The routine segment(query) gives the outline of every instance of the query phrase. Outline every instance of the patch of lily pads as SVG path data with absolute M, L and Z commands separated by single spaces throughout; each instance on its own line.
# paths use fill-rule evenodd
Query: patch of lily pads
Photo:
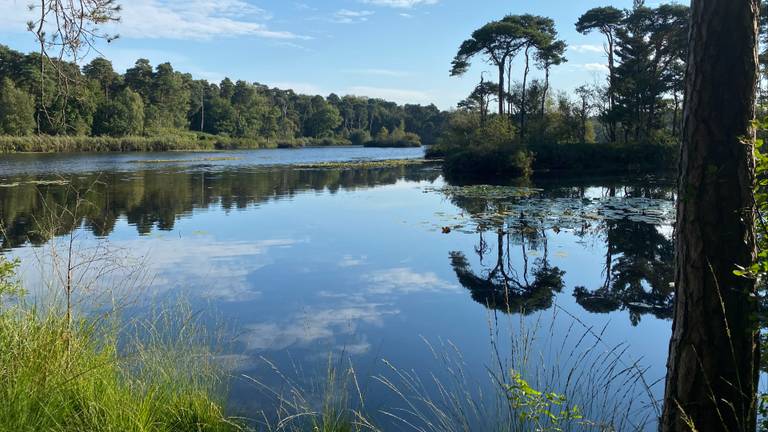
M 298 164 L 291 165 L 293 168 L 300 169 L 367 169 L 390 168 L 409 166 L 423 165 L 429 162 L 423 159 L 393 159 L 389 160 L 358 160 L 335 162 L 325 162 Z
M 447 228 L 453 231 L 469 233 L 502 227 L 524 231 L 547 229 L 555 230 L 582 229 L 591 223 L 624 220 L 655 225 L 671 225 L 674 220 L 674 202 L 669 199 L 638 197 L 602 197 L 594 198 L 548 197 L 542 189 L 508 186 L 449 186 L 438 188 L 425 188 L 425 192 L 441 193 L 462 210 L 459 214 L 452 215 L 437 213 L 437 224 L 445 233 Z

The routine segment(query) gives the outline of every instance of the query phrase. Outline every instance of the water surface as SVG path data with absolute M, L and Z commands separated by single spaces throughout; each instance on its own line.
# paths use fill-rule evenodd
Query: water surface
M 457 187 L 447 184 L 434 164 L 368 169 L 298 169 L 290 164 L 346 160 L 421 157 L 421 151 L 349 148 L 257 151 L 207 155 L 199 153 L 95 155 L 15 156 L 0 158 L 0 219 L 8 232 L 2 247 L 26 260 L 22 275 L 30 285 L 42 284 L 39 267 L 28 263 L 41 255 L 50 239 L 42 233 L 47 211 L 58 205 L 71 206 L 76 196 L 86 197 L 89 205 L 57 232 L 61 236 L 73 230 L 83 248 L 106 240 L 112 248 L 143 258 L 153 279 L 146 296 L 154 302 L 183 295 L 196 309 L 216 315 L 232 339 L 222 356 L 235 361 L 233 376 L 249 375 L 277 384 L 261 357 L 288 371 L 301 370 L 299 381 L 323 373 L 330 353 L 351 360 L 362 378 L 382 373 L 382 359 L 410 371 L 439 374 L 429 343 L 455 346 L 467 368 L 482 378 L 492 358 L 493 336 L 500 329 L 541 326 L 540 342 L 590 330 L 601 338 L 596 350 L 609 351 L 618 345 L 628 362 L 640 361 L 651 384 L 663 377 L 671 323 L 672 240 L 673 192 L 667 181 L 650 178 L 609 178 L 567 181 L 541 180 L 526 185 Z M 263 395 L 242 379 L 232 383 L 231 403 L 240 414 L 263 408 Z M 383 407 L 396 399 L 374 380 L 362 380 L 370 407 Z M 219 156 L 239 157 L 235 160 L 199 160 Z M 509 349 L 512 343 L 498 342 L 495 349 Z M 128 162 L 171 159 L 187 162 Z M 557 359 L 541 357 L 540 362 L 556 364 Z M 661 383 L 652 387 L 658 397 Z

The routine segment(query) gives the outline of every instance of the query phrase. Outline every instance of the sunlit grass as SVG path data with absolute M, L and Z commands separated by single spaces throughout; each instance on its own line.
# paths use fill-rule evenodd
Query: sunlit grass
M 172 339 L 160 335 L 163 330 L 155 325 L 171 324 L 172 319 L 166 317 L 154 322 L 139 323 L 128 332 L 129 336 L 121 339 L 119 330 L 106 321 L 79 320 L 68 330 L 66 321 L 55 314 L 34 309 L 15 306 L 0 314 L 0 431 L 210 431 L 214 432 L 236 430 L 240 428 L 225 418 L 221 399 L 217 396 L 222 394 L 221 373 L 206 350 L 188 338 L 192 328 L 185 319 L 177 321 L 176 331 Z

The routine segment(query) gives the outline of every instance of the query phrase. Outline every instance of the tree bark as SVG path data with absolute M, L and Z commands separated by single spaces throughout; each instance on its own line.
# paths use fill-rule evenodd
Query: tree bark
M 505 90 L 504 86 L 505 78 L 505 69 L 504 71 L 506 61 L 500 62 L 498 66 L 499 70 L 499 85 L 498 89 L 499 109 L 499 116 L 503 117 L 504 113 L 504 109 L 505 97 L 504 98 Z
M 693 0 L 690 45 L 686 83 L 677 213 L 676 240 L 675 312 L 669 355 L 664 408 L 660 429 L 666 432 L 691 430 L 691 422 L 698 431 L 754 431 L 756 419 L 755 397 L 759 367 L 759 352 L 754 281 L 733 275 L 736 266 L 749 266 L 756 257 L 755 247 L 753 186 L 754 180 L 754 108 L 757 79 L 757 21 L 759 0 Z
M 522 86 L 522 91 L 520 113 L 520 134 L 521 142 L 525 140 L 526 117 L 526 99 L 527 81 L 528 75 L 530 71 L 530 63 L 529 65 L 530 56 L 529 55 L 530 45 L 527 45 L 525 51 L 525 61 L 524 76 Z
M 550 67 L 546 65 L 545 70 L 545 83 L 543 91 L 541 107 L 540 117 L 543 121 L 545 117 L 546 102 L 549 89 L 550 73 Z
M 614 40 L 613 29 L 609 28 L 604 30 L 604 33 L 608 41 L 608 46 L 607 51 L 609 66 L 609 85 L 608 89 L 609 105 L 609 112 L 611 117 L 609 123 L 609 138 L 611 143 L 615 143 L 617 140 L 617 124 L 614 118 L 615 96 L 615 63 Z

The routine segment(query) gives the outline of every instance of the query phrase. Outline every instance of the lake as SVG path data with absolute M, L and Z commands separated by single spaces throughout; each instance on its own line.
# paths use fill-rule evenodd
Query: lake
M 137 314 L 154 304 L 182 299 L 202 314 L 210 327 L 227 335 L 218 355 L 232 372 L 230 404 L 234 413 L 250 416 L 270 403 L 271 397 L 245 376 L 253 377 L 272 388 L 285 386 L 283 374 L 313 397 L 330 363 L 353 364 L 368 410 L 381 413 L 405 404 L 381 377 L 399 378 L 393 367 L 423 379 L 424 392 L 441 399 L 433 379 L 454 380 L 457 364 L 466 370 L 461 380 L 472 395 L 489 389 L 488 370 L 513 367 L 527 374 L 532 382 L 570 382 L 575 393 L 603 380 L 633 407 L 627 428 L 653 430 L 654 407 L 649 398 L 661 396 L 671 326 L 674 194 L 671 182 L 662 178 L 545 179 L 489 186 L 448 184 L 435 163 L 356 167 L 312 164 L 342 161 L 421 158 L 422 149 L 313 148 L 219 153 L 18 155 L 0 157 L 0 220 L 7 231 L 2 245 L 7 254 L 24 259 L 21 275 L 30 291 L 38 294 L 53 274 L 44 269 L 50 241 L 43 228 L 50 209 L 73 205 L 79 195 L 89 203 L 57 229 L 58 242 L 73 238 L 79 251 L 114 251 L 139 263 L 143 275 L 130 289 L 141 289 L 142 299 L 129 308 Z M 376 414 L 381 422 L 393 422 L 392 430 L 410 430 L 391 416 Z M 78 298 L 94 299 L 95 284 Z M 639 372 L 633 379 L 620 377 L 623 369 Z M 605 404 L 588 412 L 607 417 Z

